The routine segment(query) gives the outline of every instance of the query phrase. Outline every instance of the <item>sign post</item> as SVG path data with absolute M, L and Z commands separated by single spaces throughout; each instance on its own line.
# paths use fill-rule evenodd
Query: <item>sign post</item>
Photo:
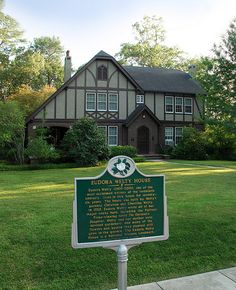
M 133 246 L 146 242 L 158 241 L 168 239 L 169 233 L 167 210 L 167 202 L 165 192 L 165 188 L 164 175 L 146 175 L 141 173 L 137 168 L 133 160 L 126 156 L 117 156 L 109 160 L 106 170 L 100 175 L 96 177 L 79 178 L 75 178 L 75 196 L 73 204 L 72 245 L 73 248 L 103 247 L 112 249 L 117 251 L 118 269 L 118 289 L 121 290 L 127 289 L 127 271 L 128 249 Z

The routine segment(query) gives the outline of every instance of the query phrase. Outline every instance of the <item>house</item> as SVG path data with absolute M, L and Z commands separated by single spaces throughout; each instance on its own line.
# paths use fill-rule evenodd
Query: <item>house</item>
M 179 70 L 130 66 L 122 66 L 111 56 L 102 50 L 97 54 L 71 77 L 71 58 L 68 51 L 65 60 L 65 83 L 30 116 L 27 121 L 28 136 L 32 135 L 35 128 L 42 125 L 49 127 L 54 138 L 54 142 L 58 143 L 75 121 L 86 116 L 94 119 L 107 138 L 109 146 L 122 145 L 134 145 L 140 154 L 152 154 L 157 152 L 166 145 L 173 145 L 178 143 L 182 136 L 183 127 L 188 126 L 200 127 L 201 122 L 202 106 L 198 95 L 204 93 L 200 85 L 193 80 L 190 75 Z

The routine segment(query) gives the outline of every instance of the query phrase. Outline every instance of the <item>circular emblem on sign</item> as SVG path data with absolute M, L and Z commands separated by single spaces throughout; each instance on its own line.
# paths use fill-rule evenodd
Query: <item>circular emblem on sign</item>
M 131 175 L 135 170 L 135 165 L 134 161 L 130 158 L 126 156 L 117 156 L 109 160 L 108 167 L 108 171 L 112 176 L 117 177 L 123 178 Z

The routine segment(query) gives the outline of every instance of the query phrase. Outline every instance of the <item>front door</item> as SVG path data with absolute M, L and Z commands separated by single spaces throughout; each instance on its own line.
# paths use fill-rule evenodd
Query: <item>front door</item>
M 138 128 L 137 133 L 137 145 L 138 153 L 141 154 L 148 154 L 149 152 L 149 130 L 146 126 L 142 126 Z

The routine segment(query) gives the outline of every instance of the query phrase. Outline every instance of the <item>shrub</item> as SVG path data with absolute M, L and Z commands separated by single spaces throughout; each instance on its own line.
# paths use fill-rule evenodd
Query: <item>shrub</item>
M 190 127 L 186 127 L 183 131 L 183 137 L 182 139 L 177 146 L 173 149 L 172 156 L 173 158 L 177 158 L 191 160 L 202 160 L 207 159 L 206 146 L 204 138 L 202 136 L 202 132 L 199 131 L 194 128 Z
M 110 149 L 111 153 L 110 151 L 110 158 L 114 157 L 118 155 L 124 155 L 129 157 L 132 158 L 136 157 L 137 153 L 137 151 L 135 147 L 128 145 L 126 146 L 112 146 Z
M 205 139 L 207 153 L 209 154 L 211 158 L 216 159 L 223 159 L 236 160 L 236 135 L 228 130 L 223 126 L 219 124 L 217 125 L 210 125 L 206 126 L 206 130 L 203 134 L 203 138 Z
M 35 159 L 39 162 L 43 163 L 44 162 L 50 161 L 54 161 L 60 158 L 60 154 L 57 152 L 53 146 L 48 144 L 46 140 L 45 140 L 43 136 L 38 136 L 30 140 L 26 150 L 25 151 L 26 156 L 31 159 Z
M 80 166 L 91 166 L 96 165 L 99 160 L 108 159 L 109 155 L 109 148 L 107 144 L 103 133 L 99 129 L 96 124 L 92 119 L 87 118 L 83 118 L 76 122 L 70 130 L 67 131 L 62 141 L 62 149 L 67 159 L 67 160 L 76 162 Z

